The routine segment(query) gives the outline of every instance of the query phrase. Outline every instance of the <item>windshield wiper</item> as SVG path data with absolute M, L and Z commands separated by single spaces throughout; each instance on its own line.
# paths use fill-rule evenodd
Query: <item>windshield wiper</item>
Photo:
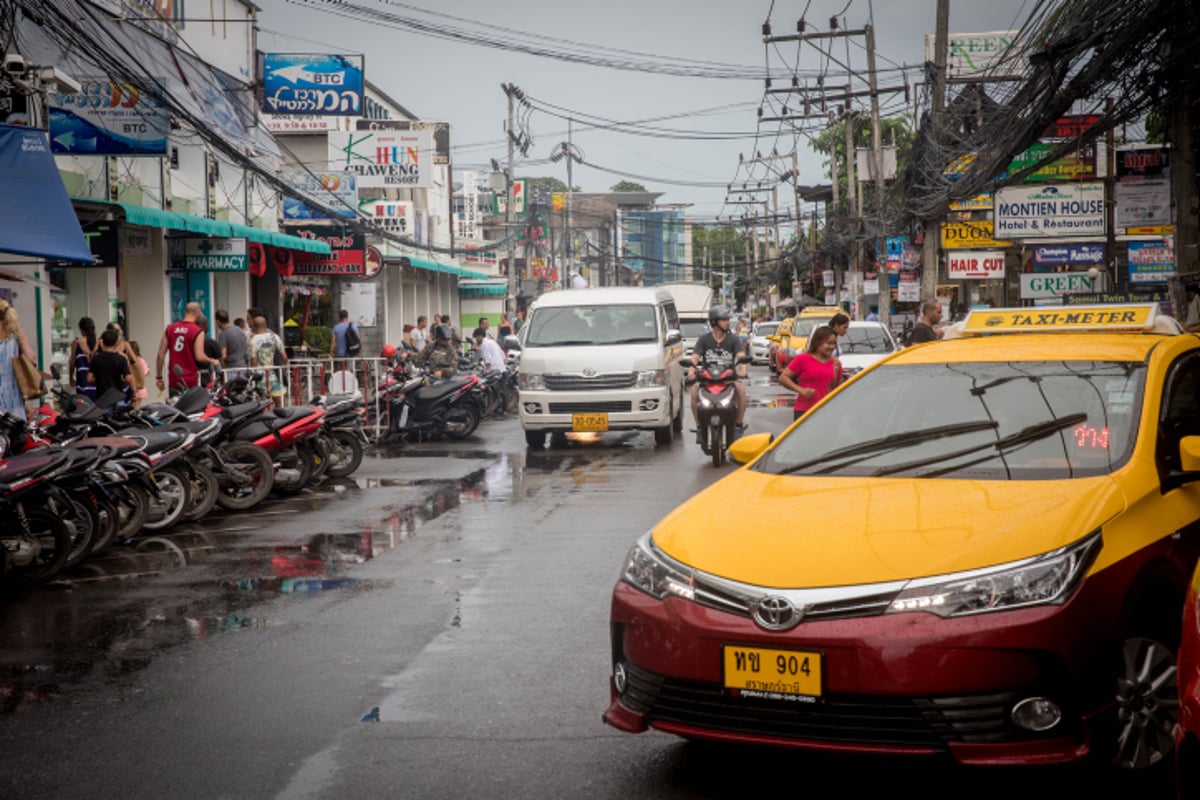
M 544 342 L 538 341 L 529 341 L 526 346 L 535 347 L 571 346 L 578 345 L 586 345 L 595 344 L 594 340 L 561 340 L 557 341 Z
M 871 474 L 876 477 L 897 473 L 946 460 L 960 457 L 991 448 L 1002 451 L 1018 445 L 1026 444 L 1046 437 L 1066 428 L 1086 421 L 1089 415 L 1083 411 L 1051 419 L 1028 426 L 994 441 L 953 452 L 916 460 L 901 464 L 882 468 Z M 956 465 L 925 473 L 921 477 L 936 476 L 959 468 L 963 465 Z
M 941 437 L 993 429 L 997 428 L 999 423 L 993 420 L 982 420 L 978 421 L 950 424 L 890 435 L 870 440 L 828 452 L 818 457 L 792 465 L 781 470 L 776 474 L 790 474 L 823 462 L 856 455 L 871 453 L 893 447 L 913 444 Z
M 654 337 L 640 336 L 635 337 L 630 337 L 611 340 L 606 344 L 615 344 L 638 343 L 654 342 L 655 341 Z

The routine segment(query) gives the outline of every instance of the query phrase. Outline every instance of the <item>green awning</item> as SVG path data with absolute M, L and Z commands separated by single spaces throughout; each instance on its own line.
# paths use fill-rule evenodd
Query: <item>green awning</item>
M 460 297 L 504 296 L 508 293 L 507 281 L 483 281 L 465 280 L 460 282 L 458 287 Z
M 461 278 L 476 279 L 482 280 L 489 278 L 487 274 L 413 256 L 407 256 L 402 257 L 410 266 L 431 271 L 454 275 Z
M 245 238 L 249 240 L 278 247 L 319 254 L 330 254 L 330 247 L 326 243 L 250 226 L 128 203 L 103 201 L 90 198 L 73 197 L 72 200 L 85 203 L 96 203 L 120 207 L 126 222 L 136 225 L 174 230 L 225 238 Z

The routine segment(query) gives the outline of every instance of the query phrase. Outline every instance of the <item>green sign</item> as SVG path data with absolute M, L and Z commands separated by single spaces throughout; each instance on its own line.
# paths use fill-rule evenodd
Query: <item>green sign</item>
M 1043 165 L 1038 169 L 1022 179 L 1023 183 L 1051 182 L 1077 180 L 1088 180 L 1096 178 L 1096 156 L 1094 144 L 1084 144 L 1074 153 Z M 1038 142 L 1019 154 L 1008 166 L 1008 173 L 1012 173 L 1032 166 L 1043 160 L 1049 152 L 1059 145 L 1052 143 Z

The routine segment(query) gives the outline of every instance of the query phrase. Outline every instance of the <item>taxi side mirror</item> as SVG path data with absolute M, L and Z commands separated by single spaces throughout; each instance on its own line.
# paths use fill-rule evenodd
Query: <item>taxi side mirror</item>
M 729 456 L 739 463 L 747 463 L 758 457 L 774 441 L 773 433 L 761 433 L 742 437 L 729 446 L 728 450 Z M 1200 437 L 1196 437 L 1199 444 Z
M 1168 472 L 1162 480 L 1162 491 L 1166 492 L 1182 486 L 1200 481 L 1200 436 L 1184 436 L 1180 438 L 1178 446 L 1180 469 Z

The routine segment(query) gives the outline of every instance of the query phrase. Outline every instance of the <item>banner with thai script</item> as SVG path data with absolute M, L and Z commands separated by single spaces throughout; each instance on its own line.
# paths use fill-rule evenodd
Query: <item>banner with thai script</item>
M 56 154 L 142 156 L 160 156 L 166 154 L 169 122 L 166 110 L 160 102 L 131 85 L 111 82 L 106 78 L 85 78 L 80 80 L 81 90 L 78 94 L 50 94 L 49 128 L 52 152 Z

